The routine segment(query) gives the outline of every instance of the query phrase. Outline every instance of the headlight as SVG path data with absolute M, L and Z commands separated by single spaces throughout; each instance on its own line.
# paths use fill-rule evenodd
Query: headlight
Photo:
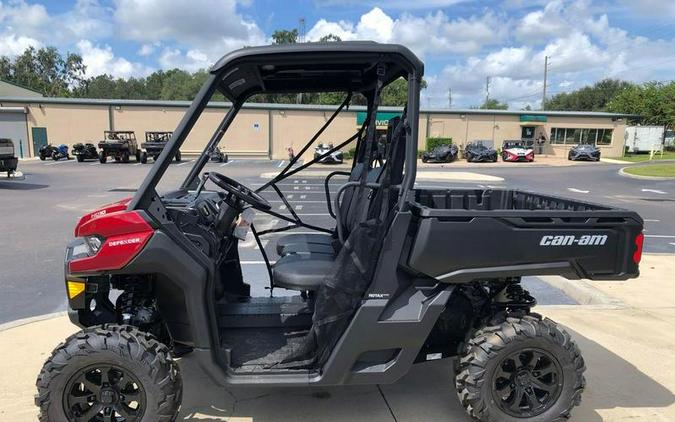
M 93 255 L 97 253 L 101 247 L 103 240 L 102 238 L 96 235 L 89 235 L 91 236 L 86 236 L 85 235 L 84 240 L 89 250 L 91 255 Z

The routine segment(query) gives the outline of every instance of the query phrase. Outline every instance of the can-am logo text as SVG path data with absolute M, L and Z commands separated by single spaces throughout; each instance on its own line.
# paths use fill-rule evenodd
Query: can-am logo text
M 119 246 L 123 245 L 141 243 L 141 239 L 139 237 L 135 237 L 135 238 L 124 239 L 115 241 L 111 241 L 108 245 L 111 247 Z
M 600 246 L 605 244 L 607 240 L 607 235 L 584 235 L 580 236 L 568 235 L 546 235 L 541 238 L 539 245 L 544 246 L 570 246 L 574 245 L 583 246 Z

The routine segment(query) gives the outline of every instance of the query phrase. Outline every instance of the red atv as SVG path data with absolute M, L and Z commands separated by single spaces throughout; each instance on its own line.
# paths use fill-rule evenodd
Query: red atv
M 550 421 L 567 418 L 584 390 L 584 362 L 574 341 L 562 327 L 530 311 L 537 301 L 520 284 L 521 275 L 561 275 L 568 278 L 627 279 L 637 276 L 642 244 L 642 220 L 635 212 L 516 190 L 486 189 L 415 188 L 420 86 L 424 66 L 406 47 L 368 42 L 332 42 L 248 48 L 229 53 L 217 63 L 162 153 L 134 196 L 82 216 L 66 253 L 65 280 L 71 322 L 83 328 L 56 348 L 38 376 L 36 401 L 42 421 L 173 421 L 180 407 L 182 383 L 179 362 L 193 361 L 213 379 L 225 384 L 285 387 L 391 383 L 401 378 L 417 362 L 456 357 L 454 380 L 461 403 L 473 417 L 486 421 Z M 345 92 L 344 100 L 319 130 L 278 175 L 256 190 L 209 168 L 209 158 L 248 97 L 260 93 Z M 299 218 L 277 184 L 352 143 L 357 143 L 351 172 L 333 172 L 325 178 L 326 207 L 335 218 L 334 227 L 317 227 Z M 155 188 L 214 93 L 221 93 L 233 103 L 181 186 L 160 195 Z M 278 258 L 272 265 L 263 247 L 259 247 L 268 268 L 271 296 L 251 297 L 250 286 L 243 281 L 238 245 L 249 227 L 259 246 L 261 236 L 275 236 Z M 352 93 L 361 93 L 367 100 L 367 119 L 354 135 L 300 166 L 298 160 L 352 100 Z M 401 116 L 389 120 L 383 155 L 377 154 L 376 118 L 383 87 L 401 78 L 407 79 L 408 99 Z M 270 214 L 284 223 L 279 227 L 260 231 L 252 219 L 253 211 Z M 266 195 L 277 194 L 288 210 L 283 214 L 272 210 Z M 336 190 L 330 181 L 340 175 L 348 179 Z M 273 296 L 276 289 L 294 290 L 295 296 Z

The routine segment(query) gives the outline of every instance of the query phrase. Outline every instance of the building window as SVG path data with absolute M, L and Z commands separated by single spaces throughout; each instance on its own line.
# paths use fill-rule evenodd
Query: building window
M 612 138 L 612 129 L 597 129 L 575 128 L 551 128 L 551 132 L 550 139 L 552 144 L 581 144 L 606 145 L 610 145 Z

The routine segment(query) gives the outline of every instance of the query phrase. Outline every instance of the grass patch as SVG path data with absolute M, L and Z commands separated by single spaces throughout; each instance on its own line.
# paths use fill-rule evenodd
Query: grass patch
M 644 154 L 627 154 L 622 157 L 615 157 L 614 159 L 626 161 L 631 162 L 645 162 L 650 160 L 650 154 L 646 153 Z M 663 160 L 668 159 L 675 159 L 675 152 L 671 151 L 665 151 L 662 156 L 658 153 L 654 155 L 653 161 Z
M 656 164 L 650 165 L 629 167 L 624 169 L 624 172 L 635 175 L 645 176 L 660 177 L 671 177 L 675 178 L 675 163 L 669 163 L 665 164 Z

